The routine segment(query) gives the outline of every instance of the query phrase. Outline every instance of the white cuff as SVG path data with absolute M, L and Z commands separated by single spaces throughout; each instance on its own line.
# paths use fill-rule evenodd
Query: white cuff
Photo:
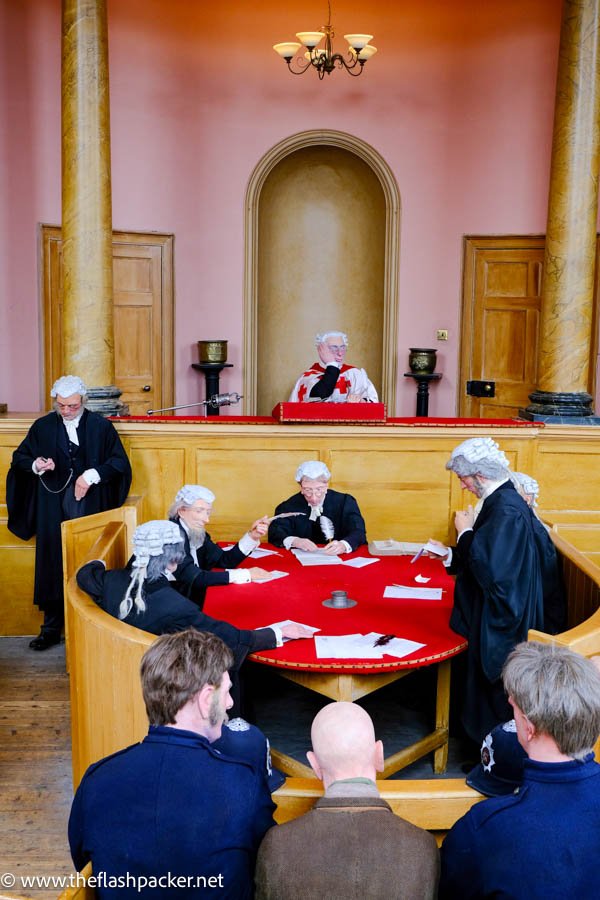
M 448 550 L 448 554 L 443 560 L 443 565 L 447 568 L 451 566 L 453 554 L 453 551 L 451 547 L 448 547 L 447 550 Z
M 274 631 L 276 638 L 276 642 L 277 640 L 276 646 L 279 647 L 283 646 L 284 641 L 281 627 L 277 625 L 271 625 L 270 628 Z
M 86 470 L 82 473 L 82 476 L 88 485 L 98 484 L 101 480 L 98 472 L 95 468 L 91 468 Z
M 468 532 L 473 531 L 473 527 L 472 526 L 464 528 L 460 533 L 459 531 L 457 538 L 457 542 L 459 541 L 463 534 L 467 533 Z
M 32 469 L 33 473 L 39 476 L 40 476 L 44 473 L 42 471 L 38 471 L 35 465 L 35 459 L 34 462 L 32 464 Z
M 251 582 L 251 576 L 249 571 L 243 569 L 235 570 L 227 569 L 229 577 L 229 583 L 236 584 L 245 584 Z
M 292 549 L 293 540 L 294 541 L 296 536 L 289 536 L 285 538 L 284 537 L 283 544 L 284 548 L 288 550 Z
M 246 532 L 239 541 L 238 545 L 242 553 L 247 556 L 255 549 L 259 546 L 260 542 L 255 540 L 250 536 L 249 532 Z
M 347 553 L 351 553 L 352 551 L 352 549 L 349 543 L 345 540 L 341 540 L 340 542 L 345 545 L 346 549 L 345 552 Z

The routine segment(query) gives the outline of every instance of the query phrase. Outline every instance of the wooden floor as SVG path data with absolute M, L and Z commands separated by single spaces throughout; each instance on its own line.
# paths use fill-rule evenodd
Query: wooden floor
M 68 681 L 65 671 L 64 644 L 41 653 L 32 652 L 28 647 L 29 638 L 4 638 L 0 639 L 0 897 L 20 896 L 44 899 L 57 897 L 59 889 L 38 889 L 22 887 L 21 876 L 68 876 L 73 870 L 67 843 L 67 824 L 72 794 L 70 746 L 70 723 Z M 7 872 L 17 877 L 14 887 L 1 878 Z

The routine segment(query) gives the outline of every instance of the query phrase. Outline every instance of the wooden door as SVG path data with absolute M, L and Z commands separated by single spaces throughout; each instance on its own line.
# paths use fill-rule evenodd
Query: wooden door
M 528 395 L 537 387 L 538 340 L 544 243 L 544 237 L 496 237 L 492 238 L 466 238 L 462 321 L 459 416 L 479 418 L 510 418 L 518 415 L 519 408 L 529 405 Z M 466 384 L 468 380 L 495 381 L 495 398 L 466 396 Z
M 122 392 L 121 400 L 128 405 L 131 415 L 144 414 L 150 409 L 174 405 L 173 360 L 173 274 L 172 235 L 113 232 L 113 285 L 115 364 L 115 382 Z M 60 227 L 42 226 L 43 317 L 44 321 L 45 377 L 45 395 L 47 399 L 52 384 L 64 371 L 62 352 L 62 244 Z
M 538 336 L 540 319 L 542 274 L 545 242 L 545 236 L 498 236 L 486 238 L 465 237 L 460 375 L 459 380 L 459 416 L 479 418 L 511 418 L 517 416 L 519 409 L 529 406 L 529 394 L 537 388 L 538 370 Z M 593 312 L 588 391 L 595 395 L 595 363 L 597 352 L 598 267 L 600 258 L 600 243 L 596 245 L 596 280 Z M 495 381 L 495 398 L 466 396 L 466 384 L 468 380 Z

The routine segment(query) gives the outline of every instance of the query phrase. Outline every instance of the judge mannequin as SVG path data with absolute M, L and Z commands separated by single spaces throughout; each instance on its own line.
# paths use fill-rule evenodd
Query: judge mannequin
M 317 334 L 315 340 L 319 361 L 306 370 L 298 380 L 289 398 L 290 402 L 320 401 L 333 402 L 378 402 L 378 395 L 365 370 L 344 363 L 348 345 L 348 339 L 345 333 L 336 330 Z
M 100 415 L 85 409 L 87 388 L 77 376 L 63 376 L 54 383 L 51 391 L 55 410 L 34 422 L 24 440 L 14 452 L 7 480 L 8 528 L 24 541 L 36 535 L 34 602 L 44 613 L 44 621 L 40 634 L 30 642 L 30 648 L 41 651 L 59 642 L 64 621 L 61 521 L 120 507 L 126 499 L 131 481 L 131 466 L 113 424 Z

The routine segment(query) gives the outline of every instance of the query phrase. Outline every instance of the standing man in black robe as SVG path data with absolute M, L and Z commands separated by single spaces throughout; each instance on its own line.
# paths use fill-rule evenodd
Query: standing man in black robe
M 512 718 L 511 708 L 505 695 L 501 677 L 503 664 L 514 645 L 527 640 L 528 629 L 543 629 L 544 619 L 542 574 L 533 521 L 533 514 L 510 480 L 508 459 L 492 438 L 474 438 L 465 441 L 454 449 L 446 467 L 457 475 L 462 486 L 483 501 L 476 519 L 472 506 L 457 512 L 454 519 L 459 540 L 453 549 L 435 541 L 445 564 L 456 577 L 453 608 L 450 619 L 451 628 L 468 639 L 465 684 L 456 686 L 462 698 L 462 723 L 468 736 L 478 744 L 495 725 Z
M 30 642 L 30 648 L 40 651 L 60 642 L 64 614 L 61 521 L 120 507 L 127 497 L 131 481 L 131 467 L 119 437 L 112 423 L 100 415 L 85 409 L 87 389 L 82 380 L 75 376 L 63 376 L 54 383 L 50 394 L 54 399 L 54 411 L 34 422 L 24 440 L 14 452 L 7 478 L 8 529 L 24 541 L 36 535 L 34 602 L 44 612 L 44 621 L 39 635 Z

